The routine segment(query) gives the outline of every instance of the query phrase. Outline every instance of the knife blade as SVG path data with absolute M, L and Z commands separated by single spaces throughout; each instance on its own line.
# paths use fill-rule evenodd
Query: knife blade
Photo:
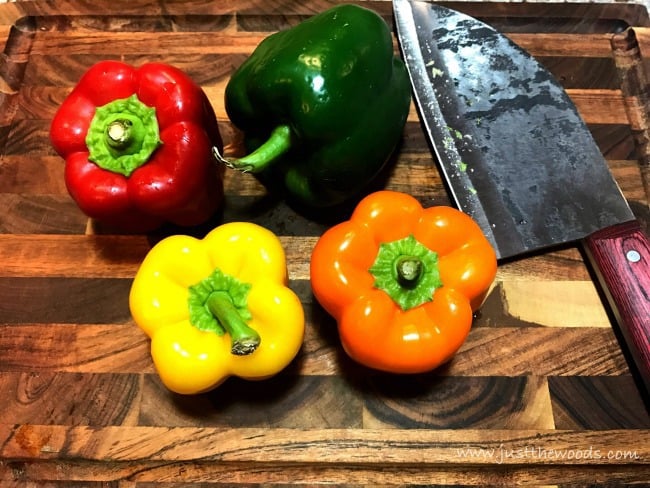
M 580 240 L 620 326 L 621 331 L 646 388 L 650 390 L 650 246 L 590 132 L 562 85 L 532 56 L 494 28 L 466 14 L 424 0 L 394 0 L 393 5 L 397 37 L 408 70 L 419 115 L 450 194 L 456 205 L 479 224 L 501 260 Z

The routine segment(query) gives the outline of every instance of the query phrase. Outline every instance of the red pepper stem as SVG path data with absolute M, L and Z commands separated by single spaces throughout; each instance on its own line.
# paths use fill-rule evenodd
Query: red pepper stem
M 395 263 L 395 270 L 397 275 L 397 279 L 400 285 L 408 289 L 412 289 L 418 284 L 423 272 L 423 264 L 421 259 L 415 256 L 400 256 Z
M 280 125 L 273 130 L 267 140 L 255 150 L 249 154 L 240 158 L 224 158 L 216 147 L 213 148 L 213 154 L 217 161 L 233 169 L 245 172 L 257 173 L 262 171 L 272 164 L 292 147 L 292 133 L 291 128 L 287 125 Z
M 259 334 L 249 326 L 241 317 L 227 294 L 223 292 L 214 292 L 207 298 L 206 305 L 210 311 L 217 319 L 220 324 L 224 327 L 231 338 L 231 352 L 233 355 L 242 356 L 253 353 L 257 348 L 261 341 Z
M 89 153 L 88 159 L 104 170 L 113 172 L 128 177 L 136 170 L 148 162 L 156 150 L 161 144 L 158 122 L 155 108 L 145 105 L 135 94 L 128 98 L 114 100 L 96 109 L 95 114 L 89 126 L 85 140 Z
M 107 144 L 116 149 L 122 149 L 128 147 L 132 140 L 132 129 L 133 123 L 127 119 L 117 119 L 108 124 L 106 131 L 107 140 Z

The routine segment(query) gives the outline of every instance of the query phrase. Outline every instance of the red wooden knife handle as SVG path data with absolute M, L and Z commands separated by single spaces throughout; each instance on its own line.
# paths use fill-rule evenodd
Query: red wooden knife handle
M 585 239 L 585 248 L 618 323 L 623 337 L 648 392 L 650 392 L 650 244 L 647 236 L 642 231 L 639 224 L 636 220 L 601 230 Z

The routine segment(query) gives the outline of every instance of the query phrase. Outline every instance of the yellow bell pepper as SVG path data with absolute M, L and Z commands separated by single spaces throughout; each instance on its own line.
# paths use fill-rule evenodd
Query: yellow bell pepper
M 285 254 L 279 239 L 270 231 L 253 223 L 235 222 L 218 226 L 201 240 L 189 236 L 177 235 L 164 238 L 150 250 L 137 272 L 130 291 L 130 311 L 135 322 L 151 339 L 151 355 L 158 374 L 166 387 L 179 394 L 195 394 L 215 388 L 231 375 L 251 380 L 271 377 L 286 367 L 298 353 L 304 338 L 304 312 L 300 300 L 287 285 L 288 279 Z

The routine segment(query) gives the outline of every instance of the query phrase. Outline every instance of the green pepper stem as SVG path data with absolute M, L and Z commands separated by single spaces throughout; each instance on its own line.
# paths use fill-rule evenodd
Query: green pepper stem
M 210 311 L 217 319 L 231 337 L 231 354 L 241 356 L 251 354 L 256 350 L 261 341 L 259 334 L 245 323 L 241 317 L 226 293 L 214 292 L 208 298 L 206 305 Z
M 398 281 L 400 285 L 408 289 L 412 289 L 418 284 L 423 272 L 423 264 L 421 259 L 415 256 L 400 256 L 395 263 L 395 269 Z
M 274 163 L 277 159 L 288 151 L 292 146 L 292 133 L 291 128 L 287 125 L 280 125 L 273 130 L 267 140 L 255 150 L 249 154 L 240 158 L 226 158 L 219 152 L 218 148 L 213 147 L 213 154 L 217 161 L 233 169 L 245 172 L 258 173 Z

